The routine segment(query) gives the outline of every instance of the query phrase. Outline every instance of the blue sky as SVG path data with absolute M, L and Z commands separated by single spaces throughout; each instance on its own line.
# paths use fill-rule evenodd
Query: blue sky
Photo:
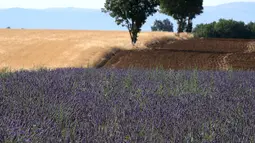
M 59 7 L 69 7 L 86 8 L 99 9 L 103 7 L 105 0 L 0 0 L 0 8 L 10 8 L 14 7 L 27 8 L 42 9 L 46 8 Z M 204 0 L 204 6 L 212 6 L 226 3 L 233 2 L 255 2 L 255 0 Z

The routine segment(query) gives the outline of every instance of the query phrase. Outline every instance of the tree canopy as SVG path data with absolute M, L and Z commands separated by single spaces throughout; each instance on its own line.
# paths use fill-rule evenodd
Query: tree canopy
M 200 24 L 195 27 L 193 31 L 195 37 L 215 38 L 239 38 L 246 39 L 255 38 L 255 23 L 251 22 L 246 25 L 244 22 L 240 21 L 236 21 L 232 19 L 226 20 L 228 19 L 221 19 L 217 22 L 214 21 L 214 22 L 207 24 Z
M 115 18 L 115 21 L 117 24 L 127 28 L 129 32 L 133 46 L 135 44 L 137 40 L 138 34 L 141 30 L 142 25 L 146 22 L 147 17 L 157 12 L 157 6 L 159 5 L 159 1 L 157 0 L 106 0 L 105 5 L 104 3 L 104 8 L 102 8 L 102 12 L 107 13 L 112 17 Z
M 168 19 L 164 19 L 163 21 L 159 20 L 155 20 L 153 26 L 151 26 L 151 30 L 154 31 L 164 31 L 173 32 L 173 23 L 169 21 L 171 20 Z
M 176 21 L 177 20 L 178 27 L 177 31 L 180 32 L 184 32 L 185 29 L 187 33 L 192 31 L 192 21 L 195 17 L 203 12 L 203 0 L 160 0 L 160 12 L 173 17 Z

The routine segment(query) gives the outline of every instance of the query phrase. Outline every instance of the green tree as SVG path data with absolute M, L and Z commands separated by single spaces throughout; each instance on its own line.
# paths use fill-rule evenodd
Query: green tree
M 246 26 L 248 31 L 250 31 L 250 38 L 255 39 L 255 22 L 249 22 Z
M 153 26 L 151 28 L 152 31 L 164 31 L 173 32 L 173 23 L 169 21 L 171 20 L 168 19 L 164 19 L 163 21 L 159 20 L 155 20 Z
M 203 13 L 203 0 L 194 0 L 196 1 L 187 0 L 187 8 L 186 6 L 188 13 L 187 20 L 187 24 L 185 28 L 186 32 L 192 32 L 193 28 L 193 24 L 192 20 L 197 17 L 195 16 L 197 15 L 201 15 L 199 14 Z
M 194 36 L 197 37 L 217 38 L 240 38 L 247 39 L 252 38 L 253 35 L 254 37 L 252 30 L 254 30 L 255 32 L 255 26 L 252 22 L 247 25 L 245 25 L 245 23 L 241 21 L 235 21 L 232 19 L 228 20 L 224 19 L 221 19 L 217 22 L 215 22 L 207 24 L 200 24 L 195 27 L 193 31 Z
M 217 34 L 214 28 L 214 27 L 216 23 L 217 22 L 213 22 L 209 24 L 203 24 L 195 25 L 197 26 L 193 29 L 193 33 L 194 37 L 199 37 L 210 38 L 208 37 L 212 38 L 216 38 L 217 36 Z
M 201 14 L 203 11 L 203 0 L 160 0 L 160 12 L 173 17 L 176 21 L 177 20 L 178 27 L 177 29 L 178 33 L 183 32 L 185 29 L 187 33 L 192 31 L 192 21 L 195 17 L 197 15 Z
M 149 16 L 152 15 L 157 12 L 157 6 L 159 5 L 159 1 L 157 0 L 106 0 L 105 5 L 104 3 L 104 8 L 102 8 L 102 12 L 107 13 L 112 17 L 115 18 L 115 21 L 117 24 L 127 28 L 129 32 L 131 39 L 131 41 L 133 45 L 135 44 L 137 40 L 138 34 L 141 30 L 142 25 L 144 24 Z
M 249 32 L 246 27 L 244 22 L 240 21 L 235 21 L 232 19 L 228 20 L 224 19 L 221 19 L 216 23 L 214 28 L 217 34 L 218 34 L 217 37 L 222 38 L 249 38 Z

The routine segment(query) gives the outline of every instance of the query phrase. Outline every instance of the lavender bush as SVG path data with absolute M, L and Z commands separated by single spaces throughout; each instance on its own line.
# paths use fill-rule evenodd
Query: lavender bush
M 255 73 L 247 71 L 234 71 L 230 72 L 224 71 L 173 71 L 132 69 L 128 70 L 120 69 L 96 69 L 69 68 L 65 69 L 30 71 L 21 70 L 17 72 L 0 74 L 0 142 L 67 142 L 87 142 L 91 143 L 96 142 L 124 142 L 128 143 L 133 142 L 145 143 L 154 142 L 160 142 L 164 143 L 171 142 L 254 142 L 255 138 Z

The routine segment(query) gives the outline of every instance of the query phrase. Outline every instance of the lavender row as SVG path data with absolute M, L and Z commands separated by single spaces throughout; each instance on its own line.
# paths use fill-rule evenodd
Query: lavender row
M 221 71 L 172 71 L 150 70 L 93 69 L 72 68 L 68 69 L 45 70 L 33 71 L 22 71 L 0 75 L 0 142 L 116 142 L 209 142 L 223 142 L 232 141 L 245 142 L 253 142 L 255 138 L 254 134 L 255 130 L 255 73 L 247 71 L 235 71 L 231 72 Z

